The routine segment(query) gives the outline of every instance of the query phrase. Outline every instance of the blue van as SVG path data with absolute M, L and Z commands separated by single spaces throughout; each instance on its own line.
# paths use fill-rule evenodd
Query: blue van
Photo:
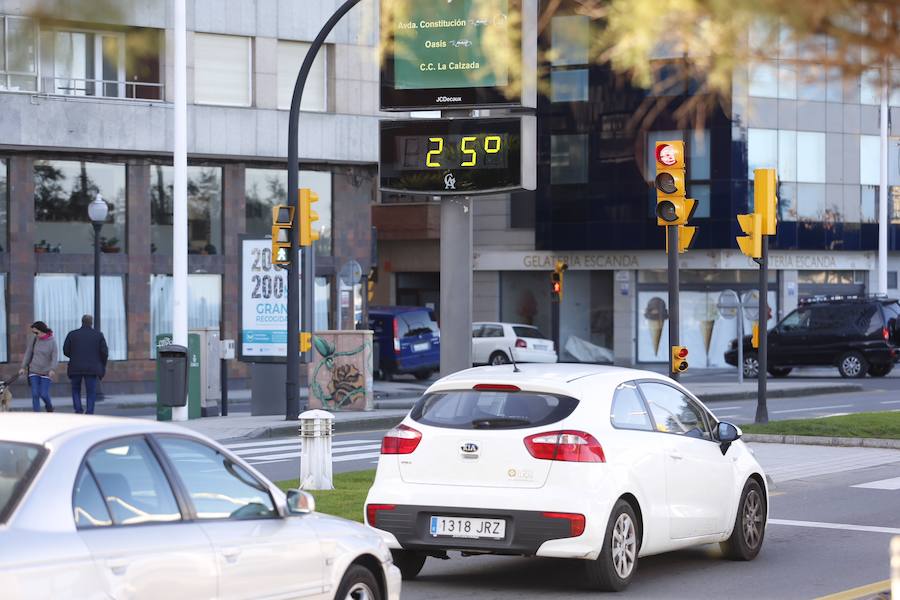
M 374 367 L 384 380 L 390 381 L 394 375 L 408 373 L 420 380 L 427 379 L 440 368 L 440 333 L 432 311 L 428 308 L 395 306 L 387 307 L 376 307 L 369 307 L 369 328 L 374 331 Z

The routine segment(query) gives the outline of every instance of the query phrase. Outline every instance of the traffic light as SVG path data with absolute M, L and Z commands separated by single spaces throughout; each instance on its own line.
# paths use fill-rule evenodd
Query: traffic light
M 290 263 L 291 231 L 293 223 L 294 213 L 294 208 L 286 205 L 277 205 L 272 208 L 272 264 L 277 265 L 284 265 Z
M 746 236 L 739 236 L 736 238 L 741 252 L 751 258 L 760 258 L 762 254 L 762 214 L 755 212 L 754 213 L 745 215 L 737 215 L 739 226 Z
M 367 297 L 370 304 L 374 299 L 375 291 L 377 283 L 378 277 L 378 272 L 377 267 L 373 265 L 370 269 L 367 279 Z
M 307 332 L 300 332 L 299 337 L 299 346 L 300 352 L 306 352 L 311 350 L 311 333 Z
M 756 169 L 754 173 L 754 212 L 747 215 L 737 215 L 739 225 L 742 231 L 748 235 L 738 237 L 737 241 L 742 253 L 752 258 L 760 258 L 762 254 L 762 236 L 776 235 L 777 223 L 777 198 L 776 194 L 777 182 L 775 169 Z
M 553 273 L 551 275 L 551 298 L 552 302 L 561 302 L 563 291 L 563 272 L 568 269 L 568 265 L 563 261 L 557 259 Z
M 687 360 L 688 354 L 688 348 L 681 346 L 672 346 L 671 351 L 671 371 L 674 373 L 682 373 L 688 369 L 688 364 Z
M 655 150 L 656 171 L 655 182 L 657 193 L 657 222 L 658 226 L 685 225 L 692 216 L 696 208 L 696 200 L 686 198 L 686 184 L 684 150 L 684 143 L 680 141 L 664 141 L 656 143 Z
M 752 328 L 751 344 L 752 348 L 757 349 L 759 348 L 759 325 L 758 321 L 753 323 Z
M 312 210 L 312 204 L 319 201 L 318 194 L 307 188 L 300 188 L 299 193 L 300 221 L 300 246 L 307 247 L 320 238 L 319 232 L 312 227 L 313 222 L 319 220 L 318 214 Z
M 684 253 L 691 248 L 696 233 L 697 227 L 693 226 L 679 225 L 678 227 L 679 237 L 678 235 L 679 254 Z M 668 236 L 666 236 L 666 253 L 668 253 Z

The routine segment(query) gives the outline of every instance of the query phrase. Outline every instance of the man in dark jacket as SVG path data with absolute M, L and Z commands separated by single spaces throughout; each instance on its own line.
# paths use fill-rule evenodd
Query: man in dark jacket
M 82 320 L 82 327 L 68 333 L 63 346 L 63 354 L 69 358 L 68 373 L 72 386 L 72 397 L 75 414 L 83 413 L 81 398 L 81 386 L 84 381 L 87 398 L 87 414 L 93 414 L 96 397 L 97 380 L 104 378 L 108 357 L 108 349 L 106 341 L 102 333 L 93 328 L 93 319 L 91 315 L 83 315 Z

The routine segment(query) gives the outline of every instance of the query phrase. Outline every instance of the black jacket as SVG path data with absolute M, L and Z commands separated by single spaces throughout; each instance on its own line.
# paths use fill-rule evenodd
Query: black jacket
M 91 328 L 83 326 L 68 333 L 63 346 L 63 354 L 71 359 L 68 364 L 68 375 L 93 375 L 102 378 L 105 374 L 108 357 L 108 349 L 106 341 L 102 333 Z

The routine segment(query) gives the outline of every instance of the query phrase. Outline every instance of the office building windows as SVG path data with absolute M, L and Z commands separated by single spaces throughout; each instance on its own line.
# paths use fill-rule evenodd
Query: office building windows
M 0 16 L 0 91 L 37 91 L 37 28 L 34 21 L 28 18 L 9 16 Z
M 188 254 L 220 254 L 222 250 L 222 228 L 221 167 L 191 166 L 187 170 L 188 238 Z M 151 199 L 151 253 L 167 255 L 172 255 L 173 184 L 174 174 L 172 166 L 153 165 L 151 169 L 150 191 Z
M 311 44 L 304 42 L 296 42 L 279 40 L 277 47 L 277 65 L 278 109 L 289 110 L 297 76 Z M 312 65 L 306 84 L 301 102 L 301 110 L 323 112 L 327 110 L 327 78 L 326 59 L 328 47 L 324 45 L 318 53 Z
M 251 106 L 251 40 L 247 37 L 194 33 L 194 103 L 235 106 Z

